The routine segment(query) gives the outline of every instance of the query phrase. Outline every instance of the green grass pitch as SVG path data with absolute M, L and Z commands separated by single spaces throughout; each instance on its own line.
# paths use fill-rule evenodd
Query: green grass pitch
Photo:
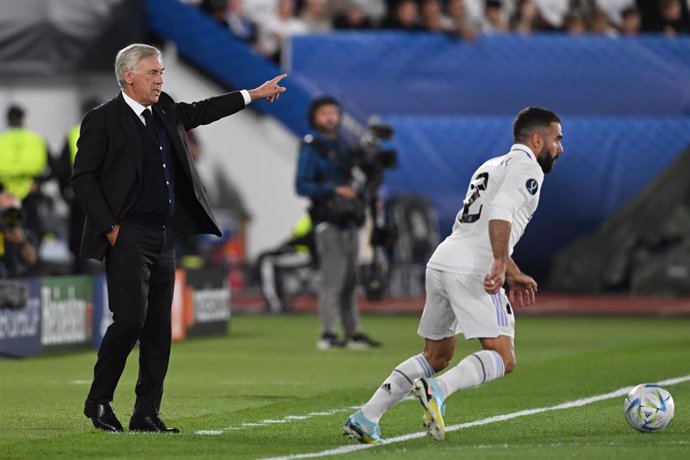
M 355 442 L 342 436 L 340 428 L 354 406 L 364 403 L 397 363 L 420 351 L 422 342 L 416 335 L 417 316 L 366 316 L 363 320 L 368 333 L 384 342 L 383 349 L 366 351 L 316 351 L 317 317 L 312 315 L 260 316 L 242 315 L 233 317 L 229 336 L 200 339 L 174 345 L 161 416 L 169 425 L 181 428 L 181 435 L 107 434 L 96 430 L 81 413 L 95 358 L 94 349 L 21 360 L 0 359 L 0 458 L 73 459 L 77 458 L 168 459 L 207 458 L 266 458 L 315 453 L 319 459 L 332 449 L 335 458 L 522 459 L 552 458 L 565 459 L 690 459 L 690 381 L 667 386 L 677 403 L 674 423 L 663 432 L 647 434 L 634 431 L 623 419 L 623 395 L 564 410 L 555 410 L 449 431 L 441 444 L 426 436 L 404 436 L 422 432 L 421 409 L 417 401 L 405 400 L 382 418 L 383 436 L 396 441 L 390 444 L 354 451 Z M 653 382 L 690 375 L 690 318 L 562 318 L 518 317 L 516 343 L 518 362 L 517 371 L 501 380 L 456 394 L 449 399 L 445 422 L 450 427 L 524 410 L 549 407 L 607 393 L 643 382 Z M 133 351 L 115 397 L 114 408 L 125 427 L 131 414 L 138 353 Z M 479 345 L 460 340 L 454 363 Z

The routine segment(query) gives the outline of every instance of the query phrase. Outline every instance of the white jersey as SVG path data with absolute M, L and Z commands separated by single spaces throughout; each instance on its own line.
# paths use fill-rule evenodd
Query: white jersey
M 456 217 L 451 234 L 438 246 L 428 262 L 427 267 L 448 272 L 467 274 L 485 274 L 489 272 L 493 259 L 488 227 L 490 220 L 503 220 L 512 224 L 509 242 L 509 256 L 523 234 L 527 225 L 537 208 L 544 174 L 533 153 L 529 147 L 521 144 L 514 144 L 509 152 L 505 155 L 488 160 L 476 170 L 472 177 L 463 205 Z

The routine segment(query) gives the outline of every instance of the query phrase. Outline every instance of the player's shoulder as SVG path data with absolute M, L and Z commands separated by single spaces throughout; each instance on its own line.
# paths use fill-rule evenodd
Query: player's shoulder
M 525 150 L 516 150 L 514 149 L 503 156 L 500 163 L 508 168 L 513 172 L 518 173 L 525 173 L 533 175 L 540 181 L 543 179 L 543 172 L 541 167 L 532 153 Z
M 506 158 L 515 163 L 536 163 L 536 158 L 534 154 L 530 151 L 526 149 L 517 149 L 513 148 L 507 153 L 502 157 Z
M 527 198 L 538 197 L 544 177 L 544 173 L 536 159 L 532 156 L 531 152 L 513 150 L 506 156 L 511 159 L 512 165 L 509 169 L 509 173 L 519 185 L 519 189 Z

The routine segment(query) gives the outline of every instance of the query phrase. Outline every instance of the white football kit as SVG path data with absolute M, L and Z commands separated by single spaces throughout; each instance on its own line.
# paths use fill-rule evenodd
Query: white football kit
M 491 338 L 503 335 L 514 336 L 514 316 L 503 288 L 495 295 L 487 294 L 483 286 L 483 277 L 490 272 L 493 259 L 488 227 L 490 220 L 503 220 L 512 224 L 509 242 L 509 256 L 522 235 L 529 221 L 537 208 L 544 174 L 531 149 L 523 144 L 514 144 L 507 154 L 488 160 L 477 169 L 472 176 L 463 205 L 456 217 L 451 234 L 438 246 L 427 264 L 426 277 L 426 300 L 418 331 L 419 336 L 433 340 L 437 340 L 463 333 L 466 339 L 477 338 Z

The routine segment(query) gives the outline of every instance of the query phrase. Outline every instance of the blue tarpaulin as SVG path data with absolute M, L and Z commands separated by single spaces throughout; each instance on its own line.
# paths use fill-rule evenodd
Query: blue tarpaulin
M 543 273 L 556 251 L 578 236 L 593 230 L 631 198 L 690 146 L 690 118 L 672 118 L 586 117 L 566 116 L 562 118 L 564 153 L 557 162 L 552 173 L 545 177 L 539 208 L 526 233 L 516 249 L 516 259 L 528 269 Z M 384 121 L 394 126 L 397 132 L 389 144 L 399 152 L 399 168 L 387 172 L 385 182 L 387 195 L 418 193 L 429 197 L 438 211 L 442 235 L 449 234 L 455 216 L 465 196 L 471 173 L 488 158 L 506 153 L 512 144 L 512 116 L 394 116 L 383 116 Z

